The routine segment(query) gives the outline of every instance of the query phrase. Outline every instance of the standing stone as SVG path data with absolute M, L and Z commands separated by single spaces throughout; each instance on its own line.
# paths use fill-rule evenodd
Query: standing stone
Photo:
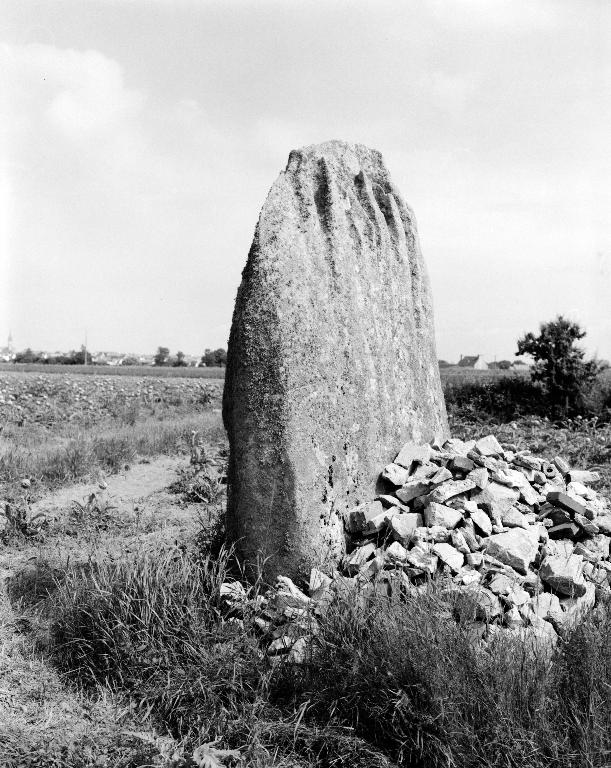
M 230 443 L 227 527 L 241 554 L 251 565 L 258 555 L 268 558 L 267 572 L 299 573 L 330 558 L 336 560 L 345 548 L 342 517 L 346 510 L 373 497 L 380 468 L 391 462 L 406 442 L 422 443 L 449 436 L 435 349 L 431 293 L 420 249 L 414 216 L 392 182 L 379 152 L 363 146 L 334 141 L 291 152 L 286 169 L 273 184 L 262 210 L 236 300 L 229 345 L 222 414 Z

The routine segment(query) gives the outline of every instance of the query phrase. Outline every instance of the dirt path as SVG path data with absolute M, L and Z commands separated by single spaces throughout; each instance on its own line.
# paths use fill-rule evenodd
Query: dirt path
M 122 473 L 105 478 L 103 483 L 86 483 L 67 486 L 49 494 L 31 506 L 31 515 L 44 514 L 48 522 L 47 529 L 41 541 L 19 541 L 0 548 L 0 578 L 10 577 L 33 561 L 45 558 L 55 561 L 85 561 L 91 557 L 113 557 L 139 549 L 155 549 L 168 544 L 181 542 L 196 529 L 201 513 L 200 505 L 183 503 L 179 494 L 169 492 L 168 488 L 178 479 L 180 471 L 188 467 L 188 457 L 173 457 L 163 456 L 153 460 L 143 460 Z
M 114 559 L 130 553 L 152 552 L 183 543 L 197 532 L 202 510 L 199 505 L 183 503 L 180 494 L 168 492 L 168 488 L 188 466 L 188 457 L 163 457 L 135 464 L 122 474 L 105 478 L 102 489 L 98 483 L 79 484 L 61 488 L 32 505 L 32 515 L 43 513 L 49 522 L 41 541 L 20 540 L 0 546 L 0 765 L 34 765 L 22 759 L 39 749 L 41 756 L 68 749 L 76 742 L 97 754 L 104 753 L 104 741 L 115 743 L 119 732 L 141 730 L 157 738 L 144 723 L 138 724 L 120 714 L 113 700 L 89 701 L 65 685 L 58 674 L 33 647 L 27 607 L 19 595 L 19 585 L 37 577 L 40 563 L 62 565 L 94 559 Z M 98 764 L 110 767 L 114 758 Z

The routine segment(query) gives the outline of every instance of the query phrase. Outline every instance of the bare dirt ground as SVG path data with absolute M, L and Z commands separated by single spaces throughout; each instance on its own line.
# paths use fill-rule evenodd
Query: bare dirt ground
M 46 661 L 33 625 L 37 619 L 28 611 L 33 597 L 40 596 L 52 581 L 54 564 L 85 563 L 93 559 L 113 560 L 129 553 L 153 552 L 181 546 L 196 533 L 200 524 L 201 505 L 184 503 L 181 496 L 168 490 L 188 464 L 190 458 L 163 456 L 152 460 L 142 460 L 123 473 L 106 478 L 100 483 L 77 484 L 61 488 L 32 505 L 32 515 L 43 513 L 48 521 L 43 534 L 35 540 L 13 537 L 0 550 L 0 765 L 19 765 L 20 743 L 32 746 L 33 734 L 40 734 L 39 745 L 42 754 L 71 739 L 86 744 L 88 739 L 98 746 L 101 738 L 116 741 L 118 728 L 129 739 L 157 740 L 157 736 L 117 701 L 106 695 L 95 701 L 81 695 L 63 682 L 59 674 Z M 41 563 L 48 564 L 48 578 L 40 584 Z

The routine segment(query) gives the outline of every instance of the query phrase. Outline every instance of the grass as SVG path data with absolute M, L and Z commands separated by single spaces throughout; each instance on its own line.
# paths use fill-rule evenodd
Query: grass
M 210 411 L 161 421 L 151 417 L 132 426 L 120 426 L 100 431 L 92 430 L 74 430 L 73 434 L 57 439 L 39 443 L 33 439 L 29 445 L 16 442 L 0 449 L 0 482 L 10 486 L 17 486 L 23 477 L 33 480 L 32 493 L 43 489 L 90 478 L 98 473 L 116 473 L 132 462 L 136 456 L 143 457 L 188 452 L 192 431 L 202 431 L 209 435 L 212 441 L 225 441 L 219 412 Z
M 0 764 L 12 768 L 125 768 L 137 766 L 231 768 L 426 768 L 606 768 L 611 762 L 611 607 L 603 605 L 558 645 L 553 657 L 534 654 L 510 633 L 502 632 L 487 645 L 474 644 L 468 618 L 442 580 L 422 594 L 404 594 L 400 601 L 377 596 L 364 603 L 352 597 L 332 605 L 311 637 L 313 654 L 301 665 L 275 664 L 263 653 L 269 638 L 257 622 L 265 610 L 263 583 L 253 583 L 245 609 L 230 608 L 220 597 L 221 582 L 241 576 L 228 549 L 214 555 L 201 544 L 210 534 L 206 531 L 188 547 L 163 545 L 153 552 L 98 561 L 95 549 L 79 561 L 37 557 L 10 576 L 8 593 L 16 617 L 0 616 L 0 637 L 6 620 L 24 628 L 16 641 L 0 643 Z M 0 479 L 10 491 L 25 476 L 33 478 L 33 492 L 101 472 L 119 471 L 135 457 L 188 451 L 192 430 L 199 430 L 214 447 L 224 440 L 220 414 L 207 403 L 197 406 L 189 390 L 154 391 L 154 409 L 129 385 L 123 398 L 111 389 L 94 419 L 84 407 L 90 391 L 79 386 L 74 397 L 62 384 L 65 410 L 52 419 L 36 392 L 24 424 L 6 423 L 0 455 Z M 480 372 L 476 383 L 452 379 L 448 407 L 453 436 L 475 437 L 492 432 L 505 441 L 547 456 L 562 454 L 576 467 L 599 469 L 604 479 L 599 487 L 611 491 L 611 424 L 594 417 L 553 422 L 533 410 L 528 380 Z M 178 477 L 177 488 L 187 498 L 216 506 L 218 496 L 205 471 L 204 453 L 198 473 Z M 27 703 L 27 715 L 3 698 L 3 690 L 20 692 L 17 701 Z M 210 752 L 207 764 L 196 758 L 198 749 Z M 77 413 L 74 423 L 64 423 L 65 412 Z M 233 758 L 213 749 L 236 750 Z
M 474 645 L 466 618 L 457 621 L 457 603 L 443 583 L 433 584 L 426 593 L 407 595 L 399 601 L 376 596 L 365 607 L 357 599 L 335 603 L 320 621 L 311 661 L 303 665 L 273 664 L 261 653 L 255 597 L 261 594 L 261 584 L 252 587 L 250 606 L 241 615 L 230 612 L 220 598 L 220 583 L 232 576 L 230 551 L 222 550 L 219 558 L 172 551 L 160 557 L 141 557 L 66 569 L 40 609 L 50 617 L 51 652 L 61 670 L 86 691 L 121 691 L 130 697 L 138 711 L 147 712 L 160 733 L 166 728 L 182 750 L 182 765 L 190 765 L 189 756 L 201 744 L 219 739 L 218 747 L 239 750 L 238 766 L 332 766 L 463 767 L 603 768 L 611 758 L 611 634 L 607 631 L 611 610 L 606 605 L 560 644 L 550 663 L 546 654 L 535 655 L 510 633 L 504 633 L 487 646 Z

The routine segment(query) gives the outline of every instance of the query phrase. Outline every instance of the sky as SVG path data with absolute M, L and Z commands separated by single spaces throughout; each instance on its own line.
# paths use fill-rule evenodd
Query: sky
M 489 360 L 514 357 L 517 338 L 560 313 L 578 321 L 587 332 L 586 351 L 611 359 L 611 3 L 606 0 L 250 0 L 3 0 L 0 12 L 0 347 L 11 330 L 16 347 L 52 350 L 78 349 L 87 335 L 89 349 L 152 353 L 159 345 L 191 354 L 226 345 L 236 293 L 262 203 L 293 148 L 331 139 L 360 142 L 380 150 L 403 197 L 414 210 L 433 289 L 438 357 L 455 362 L 461 354 L 481 354 Z

